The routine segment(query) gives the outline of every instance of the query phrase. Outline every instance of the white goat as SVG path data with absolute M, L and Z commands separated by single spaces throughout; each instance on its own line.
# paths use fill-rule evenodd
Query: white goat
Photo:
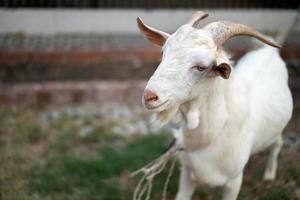
M 182 26 L 174 33 L 170 34 L 157 30 L 146 25 L 138 17 L 137 22 L 140 30 L 147 39 L 156 44 L 162 46 L 163 54 L 161 62 L 149 81 L 144 92 L 143 101 L 146 108 L 154 112 L 155 121 L 158 125 L 162 125 L 170 121 L 175 116 L 179 114 L 181 118 L 181 135 L 178 141 L 184 146 L 184 151 L 180 153 L 180 160 L 182 165 L 179 189 L 176 200 L 190 200 L 197 184 L 202 184 L 210 186 L 224 186 L 223 200 L 236 200 L 241 186 L 244 168 L 251 154 L 264 150 L 271 146 L 269 158 L 264 176 L 264 180 L 274 180 L 277 166 L 277 158 L 282 145 L 282 131 L 290 119 L 293 105 L 290 91 L 288 85 L 288 76 L 285 64 L 280 57 L 277 49 L 273 48 L 279 46 L 253 29 L 245 25 L 222 21 L 212 23 L 201 29 L 196 28 L 200 20 L 208 15 L 200 11 L 195 13 L 188 23 Z M 228 56 L 222 48 L 222 44 L 228 39 L 238 35 L 245 35 L 253 37 L 273 47 L 266 46 L 245 55 L 238 63 L 235 68 L 232 67 Z

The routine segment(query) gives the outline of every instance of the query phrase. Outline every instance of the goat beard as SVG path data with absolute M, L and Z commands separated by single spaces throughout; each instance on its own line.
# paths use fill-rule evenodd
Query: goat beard
M 154 128 L 159 128 L 167 124 L 171 120 L 178 110 L 179 108 L 179 106 L 172 106 L 160 112 L 154 113 L 151 120 L 151 123 Z

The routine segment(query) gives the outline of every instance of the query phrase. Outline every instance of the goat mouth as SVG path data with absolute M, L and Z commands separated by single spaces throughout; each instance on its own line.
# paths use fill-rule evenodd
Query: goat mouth
M 169 102 L 169 100 L 167 100 L 162 103 L 156 106 L 145 106 L 148 108 L 146 109 L 153 110 L 157 109 Z

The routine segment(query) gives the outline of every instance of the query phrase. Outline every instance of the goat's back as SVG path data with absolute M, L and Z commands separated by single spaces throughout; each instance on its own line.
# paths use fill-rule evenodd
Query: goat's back
M 292 99 L 290 90 L 288 86 L 288 75 L 285 63 L 280 56 L 278 50 L 270 47 L 264 47 L 247 54 L 239 61 L 235 69 L 237 80 L 244 83 L 248 94 L 249 94 L 250 112 L 250 116 L 248 121 L 248 125 L 252 131 L 254 129 L 253 145 L 253 153 L 264 149 L 272 143 L 279 133 L 280 134 L 290 119 L 292 111 Z
M 281 82 L 279 83 L 286 83 L 288 79 L 288 75 L 285 64 L 279 54 L 279 50 L 272 47 L 264 47 L 259 49 L 252 51 L 248 53 L 239 60 L 235 68 L 236 74 L 239 76 L 241 76 L 252 85 L 253 81 L 257 82 L 257 81 L 265 83 L 270 81 L 274 81 L 276 80 Z

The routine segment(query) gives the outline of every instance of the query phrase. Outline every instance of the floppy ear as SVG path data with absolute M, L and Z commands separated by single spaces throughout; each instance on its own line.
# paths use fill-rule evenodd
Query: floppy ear
M 216 74 L 221 76 L 221 77 L 225 79 L 229 79 L 231 71 L 231 67 L 230 63 L 223 60 L 218 60 L 218 58 L 215 64 L 212 69 Z
M 165 42 L 170 35 L 169 34 L 162 31 L 157 30 L 148 26 L 144 24 L 142 20 L 138 17 L 137 20 L 137 24 L 140 31 L 144 36 L 145 37 L 151 42 L 159 46 L 163 46 Z

